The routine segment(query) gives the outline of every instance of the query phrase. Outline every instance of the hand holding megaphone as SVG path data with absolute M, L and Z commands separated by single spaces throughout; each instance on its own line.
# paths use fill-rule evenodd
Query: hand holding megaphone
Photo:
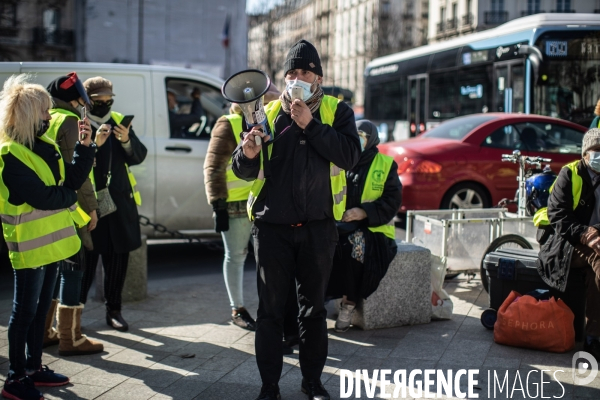
M 268 142 L 270 140 L 270 136 L 262 131 L 261 126 L 254 126 L 250 132 L 245 133 L 244 138 L 242 144 L 242 151 L 246 157 L 252 159 L 256 157 L 260 152 L 262 148 L 262 143 Z

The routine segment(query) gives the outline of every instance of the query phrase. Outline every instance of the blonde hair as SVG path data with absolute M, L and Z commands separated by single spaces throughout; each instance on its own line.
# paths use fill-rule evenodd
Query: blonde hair
M 50 95 L 43 86 L 30 82 L 31 78 L 28 74 L 22 74 L 18 75 L 13 75 L 5 81 L 3 89 L 0 93 L 0 142 L 13 141 L 32 149 L 34 144 L 36 133 L 40 128 L 45 115 L 46 111 L 52 107 L 52 99 Z
M 600 116 L 600 100 L 598 100 L 598 101 L 595 108 L 594 114 L 598 116 Z

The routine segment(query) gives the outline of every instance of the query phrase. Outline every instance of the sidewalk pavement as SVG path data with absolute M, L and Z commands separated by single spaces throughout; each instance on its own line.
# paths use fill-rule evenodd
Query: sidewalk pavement
M 254 334 L 229 324 L 228 300 L 221 273 L 205 275 L 177 277 L 149 282 L 147 301 L 124 304 L 123 315 L 130 324 L 130 332 L 121 333 L 106 327 L 103 304 L 92 302 L 84 309 L 83 329 L 87 335 L 104 343 L 105 352 L 101 354 L 63 358 L 58 356 L 56 346 L 47 349 L 42 360 L 50 368 L 71 378 L 71 385 L 55 388 L 43 388 L 47 399 L 254 399 L 259 392 L 261 383 L 254 356 Z M 482 310 L 487 307 L 487 296 L 478 279 L 468 282 L 458 278 L 447 283 L 446 288 L 452 296 L 455 313 L 452 320 L 433 322 L 429 324 L 368 331 L 353 329 L 345 333 L 333 332 L 333 320 L 329 320 L 329 355 L 322 380 L 334 400 L 340 398 L 340 369 L 367 369 L 371 375 L 374 369 L 407 370 L 422 369 L 479 369 L 476 392 L 480 399 L 495 398 L 511 398 L 507 388 L 515 388 L 512 398 L 533 398 L 539 389 L 540 378 L 545 382 L 543 396 L 567 399 L 600 399 L 600 376 L 588 386 L 574 386 L 572 376 L 571 361 L 573 353 L 557 354 L 501 346 L 493 343 L 493 334 L 482 326 L 479 319 Z M 283 400 L 307 399 L 300 391 L 301 376 L 297 351 L 293 356 L 285 357 L 280 387 Z M 7 322 L 10 314 L 11 300 L 0 300 L 0 376 L 5 379 L 8 368 Z M 254 272 L 247 270 L 245 277 L 247 308 L 256 316 L 257 301 Z M 508 370 L 508 384 L 502 393 L 497 386 L 495 396 L 491 385 L 488 393 L 488 372 L 496 371 L 501 382 Z M 466 389 L 466 379 L 461 379 L 461 389 Z M 556 370 L 563 370 L 555 375 L 562 386 L 553 379 Z M 387 387 L 387 393 L 393 393 L 394 385 Z M 367 398 L 363 387 L 361 398 Z

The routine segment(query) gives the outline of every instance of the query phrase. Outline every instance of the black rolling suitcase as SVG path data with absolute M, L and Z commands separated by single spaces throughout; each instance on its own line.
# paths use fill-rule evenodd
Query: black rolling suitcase
M 482 323 L 487 329 L 492 329 L 496 318 L 496 312 L 513 289 L 522 295 L 537 289 L 545 289 L 550 291 L 550 295 L 563 300 L 568 307 L 572 310 L 575 316 L 574 323 L 576 341 L 583 341 L 585 333 L 585 281 L 583 269 L 570 269 L 566 291 L 563 293 L 548 286 L 540 277 L 535 265 L 538 251 L 526 249 L 502 249 L 486 254 L 484 261 L 484 267 L 488 281 L 490 309 L 483 312 L 481 319 Z

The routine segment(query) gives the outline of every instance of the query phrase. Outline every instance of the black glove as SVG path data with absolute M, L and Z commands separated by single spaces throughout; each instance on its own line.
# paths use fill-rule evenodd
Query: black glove
M 212 203 L 214 213 L 215 231 L 218 232 L 225 232 L 229 230 L 229 219 L 226 200 L 220 199 Z

